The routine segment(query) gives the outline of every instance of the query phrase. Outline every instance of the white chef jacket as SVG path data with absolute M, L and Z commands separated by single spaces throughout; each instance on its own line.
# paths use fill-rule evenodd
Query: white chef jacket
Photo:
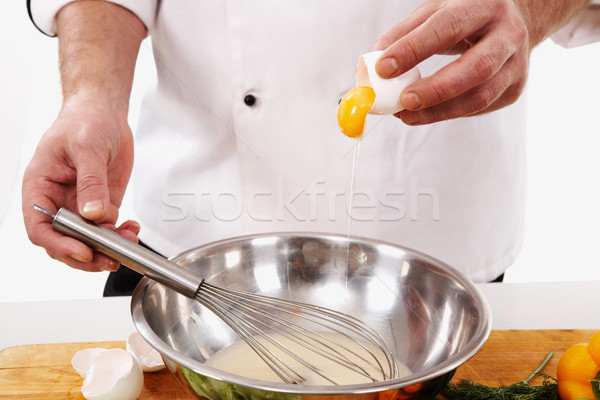
M 584 12 L 578 14 L 563 27 L 551 36 L 552 40 L 556 43 L 566 48 L 570 48 L 584 45 L 596 42 L 600 40 L 600 0 L 591 0 L 587 8 Z
M 229 0 L 162 1 L 114 0 L 138 15 L 148 28 L 157 66 L 157 84 L 149 90 L 144 100 L 136 137 L 134 171 L 132 179 L 135 213 L 142 226 L 140 237 L 157 251 L 170 256 L 205 243 L 229 237 L 262 232 L 301 231 L 346 233 L 392 242 L 424 252 L 455 267 L 475 281 L 488 281 L 500 275 L 516 258 L 523 238 L 526 175 L 525 96 L 513 105 L 487 115 L 411 128 L 392 116 L 369 116 L 361 145 L 340 133 L 335 118 L 340 97 L 354 86 L 354 70 L 359 55 L 371 50 L 376 37 L 408 15 L 420 2 L 405 0 L 306 0 L 295 2 Z M 54 14 L 69 0 L 31 1 L 32 19 L 43 32 L 54 34 Z M 418 66 L 425 76 L 452 60 L 438 55 Z M 356 147 L 360 149 L 354 182 L 352 176 Z

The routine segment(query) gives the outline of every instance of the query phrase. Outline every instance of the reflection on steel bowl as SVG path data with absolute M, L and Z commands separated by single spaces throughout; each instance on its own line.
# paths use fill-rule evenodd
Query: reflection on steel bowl
M 209 282 L 240 290 L 314 304 L 344 312 L 363 321 L 381 335 L 397 360 L 408 367 L 412 373 L 403 377 L 378 382 L 347 385 L 297 385 L 265 381 L 232 374 L 207 366 L 207 361 L 223 348 L 240 339 L 225 323 L 202 305 L 146 278 L 141 281 L 132 297 L 132 314 L 135 325 L 146 341 L 161 353 L 169 369 L 189 392 L 200 399 L 218 400 L 223 399 L 323 399 L 327 397 L 350 399 L 429 399 L 434 397 L 451 378 L 457 368 L 475 354 L 486 341 L 491 329 L 491 313 L 486 300 L 474 285 L 458 271 L 428 256 L 400 246 L 368 239 L 316 233 L 279 233 L 239 237 L 213 243 L 193 249 L 173 258 L 174 262 L 195 272 Z

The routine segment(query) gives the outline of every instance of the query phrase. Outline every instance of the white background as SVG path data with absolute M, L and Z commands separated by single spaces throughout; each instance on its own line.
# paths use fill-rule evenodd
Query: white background
M 529 158 L 529 187 L 527 221 L 528 229 L 524 247 L 518 260 L 508 271 L 505 280 L 509 282 L 600 280 L 600 265 L 598 253 L 600 234 L 600 105 L 600 43 L 567 50 L 547 41 L 533 51 L 527 97 L 529 112 L 528 146 Z M 88 273 L 74 270 L 50 259 L 43 250 L 29 243 L 21 221 L 20 200 L 20 182 L 23 170 L 34 151 L 37 141 L 56 116 L 61 102 L 55 40 L 42 35 L 29 23 L 24 1 L 9 1 L 0 5 L 0 53 L 2 57 L 0 93 L 0 224 L 0 302 L 101 297 L 107 273 Z M 152 54 L 148 46 L 142 46 L 133 94 L 130 119 L 133 129 L 137 118 L 137 108 L 144 86 L 153 79 Z M 121 215 L 131 215 L 127 200 Z

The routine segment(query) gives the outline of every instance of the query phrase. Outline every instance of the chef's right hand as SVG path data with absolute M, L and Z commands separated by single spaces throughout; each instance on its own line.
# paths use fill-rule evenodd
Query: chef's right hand
M 99 101 L 90 96 L 71 96 L 64 104 L 56 120 L 42 138 L 24 174 L 22 190 L 22 208 L 26 229 L 31 242 L 44 248 L 51 257 L 75 268 L 90 271 L 117 270 L 119 263 L 91 249 L 78 240 L 64 236 L 53 230 L 49 216 L 31 208 L 32 203 L 55 213 L 61 206 L 77 212 L 83 216 L 115 231 L 128 239 L 136 241 L 140 226 L 137 222 L 127 221 L 117 228 L 116 223 L 119 209 L 131 172 L 133 160 L 133 140 L 125 112 L 117 110 L 108 102 Z
M 417 125 L 428 124 L 444 120 L 488 113 L 510 105 L 519 98 L 525 87 L 528 74 L 530 53 L 535 46 L 581 11 L 590 0 L 550 0 L 540 1 L 518 0 L 427 0 L 408 17 L 391 28 L 381 36 L 375 46 L 375 50 L 384 50 L 377 68 L 383 78 L 395 77 L 407 71 L 434 54 L 461 54 L 458 58 L 444 67 L 405 88 L 401 101 L 405 109 L 397 114 L 406 124 Z

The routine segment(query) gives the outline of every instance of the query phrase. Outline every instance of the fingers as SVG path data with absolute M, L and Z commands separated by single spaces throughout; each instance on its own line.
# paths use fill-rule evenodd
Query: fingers
M 50 217 L 40 212 L 34 210 L 34 212 L 26 217 L 26 226 L 29 238 L 32 243 L 38 246 L 45 248 L 48 255 L 52 258 L 62 262 L 72 267 L 86 271 L 110 271 L 118 269 L 118 263 L 110 258 L 94 253 L 88 246 L 77 240 L 63 235 L 55 231 L 52 227 Z M 44 208 L 51 209 L 47 204 Z
M 424 71 L 426 77 L 406 88 L 401 97 L 401 102 L 405 109 L 397 115 L 407 124 L 416 125 L 489 112 L 513 103 L 521 94 L 527 77 L 529 57 L 528 32 L 521 15 L 511 1 L 493 0 L 483 6 L 481 2 L 474 0 L 430 0 L 405 20 L 391 29 L 383 35 L 377 45 L 388 46 L 378 61 L 378 73 L 385 78 L 395 77 L 435 54 L 462 54 L 459 58 L 431 75 Z
M 426 21 L 429 16 L 436 11 L 437 7 L 433 2 L 427 2 L 419 7 L 405 19 L 401 22 L 397 24 L 387 31 L 382 34 L 375 42 L 373 50 L 385 50 L 397 40 L 410 32 Z
M 60 235 L 58 235 L 61 243 L 57 243 L 52 250 L 46 250 L 51 257 L 67 264 L 72 267 L 83 270 L 95 272 L 100 271 L 115 271 L 121 266 L 119 262 L 100 253 L 92 250 L 82 243 L 74 239 Z M 140 225 L 134 221 L 127 221 L 118 228 L 108 225 L 104 227 L 114 230 L 127 239 L 137 243 L 138 239 L 137 235 L 140 229 Z
M 516 101 L 524 89 L 526 76 L 521 80 L 514 81 L 509 70 L 511 69 L 507 67 L 506 71 L 503 70 L 488 81 L 481 85 L 475 87 L 456 97 L 437 105 L 415 111 L 405 110 L 395 115 L 408 125 L 421 125 L 467 116 L 478 115 L 494 111 L 509 105 Z
M 413 111 L 438 105 L 490 80 L 504 67 L 507 60 L 513 55 L 516 50 L 511 42 L 502 37 L 487 36 L 475 46 L 466 51 L 461 58 L 449 64 L 432 75 L 425 78 L 407 88 L 402 95 L 401 102 L 405 109 Z
M 114 270 L 118 267 L 118 263 L 104 256 L 100 257 L 95 255 L 93 251 L 83 243 L 75 239 L 63 235 L 55 231 L 52 227 L 52 219 L 47 215 L 30 207 L 24 200 L 23 212 L 26 229 L 29 239 L 33 244 L 45 248 L 48 255 L 52 258 L 75 268 L 87 271 L 99 271 Z M 51 200 L 46 198 L 39 198 L 35 200 L 35 204 L 54 213 L 57 213 L 57 208 Z
M 410 18 L 409 21 L 393 28 L 387 36 L 396 35 L 397 40 L 388 46 L 378 62 L 377 69 L 382 78 L 391 78 L 402 74 L 433 55 L 442 53 L 453 48 L 458 43 L 480 30 L 489 17 L 488 12 L 485 7 L 471 10 L 466 7 L 458 7 L 447 5 L 428 16 L 426 12 Z M 421 24 L 416 23 L 427 16 Z M 385 44 L 391 40 L 384 40 Z
M 523 91 L 527 79 L 529 58 L 527 47 L 517 48 L 509 41 L 490 36 L 483 39 L 462 57 L 431 76 L 408 87 L 403 95 L 402 102 L 406 110 L 396 115 L 409 125 L 421 125 L 461 117 L 491 112 L 511 104 L 517 100 Z
M 117 270 L 120 264 L 116 261 L 91 249 L 83 243 L 75 239 L 63 235 L 55 231 L 52 226 L 50 217 L 34 209 L 34 213 L 27 213 L 25 221 L 30 241 L 34 244 L 45 248 L 48 255 L 52 258 L 62 262 L 74 268 L 92 272 L 105 271 L 113 271 Z M 138 239 L 137 235 L 140 230 L 140 225 L 134 221 L 126 221 L 117 228 L 110 224 L 104 225 L 106 228 L 114 230 L 122 236 L 137 243 Z M 49 210 L 55 209 L 54 205 L 42 201 L 40 206 Z
M 136 243 L 140 242 L 138 241 L 138 235 L 140 231 L 140 224 L 135 221 L 131 220 L 127 220 L 120 225 L 116 230 L 120 235 Z
M 80 241 L 64 236 L 53 229 L 51 217 L 30 207 L 32 203 L 37 205 L 53 213 L 57 212 L 60 207 L 65 207 L 75 210 L 75 189 L 73 183 L 63 182 L 53 182 L 50 178 L 43 175 L 45 171 L 39 168 L 39 164 L 31 163 L 24 174 L 23 187 L 23 201 L 22 208 L 26 230 L 30 240 L 33 244 L 45 248 L 49 256 L 74 268 L 89 271 L 115 271 L 120 263 L 94 251 Z M 140 227 L 136 221 L 126 221 L 118 228 L 109 222 L 117 220 L 118 210 L 116 206 L 111 204 L 108 209 L 104 226 L 117 232 L 128 239 L 136 242 Z M 67 190 L 68 186 L 73 188 Z

